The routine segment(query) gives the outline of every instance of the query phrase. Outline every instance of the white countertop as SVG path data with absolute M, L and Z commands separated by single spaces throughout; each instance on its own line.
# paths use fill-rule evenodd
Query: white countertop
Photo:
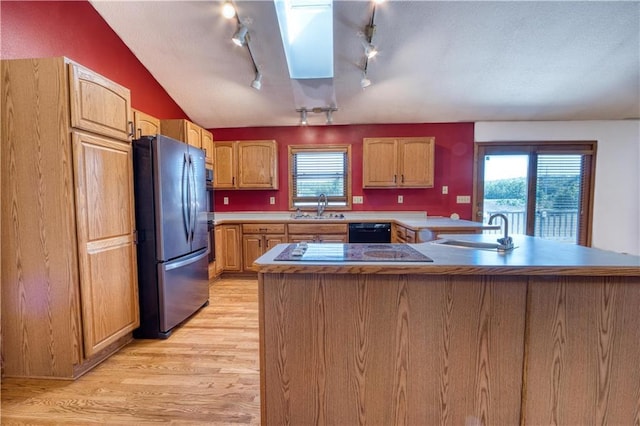
M 214 212 L 213 217 L 216 224 L 227 223 L 256 222 L 310 222 L 314 223 L 325 222 L 354 222 L 361 221 L 370 222 L 374 221 L 379 222 L 395 222 L 400 224 L 417 230 L 427 228 L 454 228 L 477 227 L 488 227 L 482 223 L 458 219 L 456 220 L 444 217 L 436 216 L 429 216 L 424 212 L 413 212 L 409 211 L 391 212 L 326 212 L 325 214 L 335 213 L 344 214 L 344 219 L 294 219 L 291 212 L 286 212 Z M 499 227 L 490 226 L 491 230 Z

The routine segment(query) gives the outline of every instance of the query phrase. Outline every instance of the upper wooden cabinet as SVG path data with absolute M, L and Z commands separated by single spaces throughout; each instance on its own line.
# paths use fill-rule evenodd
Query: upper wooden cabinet
M 135 135 L 134 133 L 134 138 L 138 139 L 144 136 L 150 136 L 155 135 L 161 133 L 161 124 L 159 119 L 143 112 L 134 109 L 133 112 Z
M 76 63 L 69 63 L 70 108 L 71 116 L 70 123 L 72 127 L 89 131 L 125 141 L 131 139 L 133 135 L 133 126 L 130 101 L 130 90 L 107 79 Z
M 205 152 L 206 164 L 213 167 L 214 155 L 214 142 L 212 133 L 205 129 L 201 129 L 201 147 Z
M 161 122 L 161 131 L 163 135 L 182 141 L 205 151 L 206 159 L 206 164 L 213 165 L 213 137 L 212 133 L 194 123 L 184 119 L 163 119 Z
M 434 186 L 434 155 L 435 137 L 413 137 L 411 138 L 365 138 L 363 142 L 363 188 L 429 188 Z
M 278 189 L 278 175 L 277 144 L 276 140 L 253 140 L 251 141 L 219 141 L 214 143 L 214 187 L 220 189 Z
M 79 376 L 132 339 L 131 333 L 139 324 L 139 318 L 133 187 L 132 149 L 125 122 L 130 115 L 128 90 L 64 58 L 2 61 L 1 169 L 3 186 L 2 197 L 2 350 L 3 368 L 5 376 L 72 378 Z

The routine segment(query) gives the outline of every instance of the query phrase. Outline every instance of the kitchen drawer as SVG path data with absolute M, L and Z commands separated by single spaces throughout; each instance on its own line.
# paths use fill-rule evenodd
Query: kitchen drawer
M 317 223 L 312 224 L 288 224 L 288 230 L 289 234 L 315 234 L 313 235 L 322 234 L 340 234 L 342 233 L 347 234 L 347 223 L 339 224 Z
M 265 223 L 255 223 L 253 224 L 242 224 L 242 230 L 243 234 L 285 234 L 285 224 Z

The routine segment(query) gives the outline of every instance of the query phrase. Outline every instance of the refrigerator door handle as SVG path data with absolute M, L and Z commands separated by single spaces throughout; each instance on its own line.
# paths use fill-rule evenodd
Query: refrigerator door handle
M 185 231 L 187 241 L 189 241 L 190 230 L 191 226 L 190 221 L 190 211 L 188 210 L 189 204 L 189 192 L 188 182 L 189 176 L 189 166 L 187 158 L 187 154 L 185 153 L 183 158 L 182 181 L 182 206 L 183 220 Z
M 191 223 L 190 234 L 191 242 L 193 242 L 194 238 L 196 222 L 196 211 L 195 206 L 196 202 L 195 179 L 195 172 L 194 168 L 193 159 L 189 153 L 189 183 L 190 203 L 189 207 L 190 211 Z

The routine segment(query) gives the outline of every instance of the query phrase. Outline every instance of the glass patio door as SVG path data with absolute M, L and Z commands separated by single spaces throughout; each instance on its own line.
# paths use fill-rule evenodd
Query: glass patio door
M 501 213 L 508 217 L 510 234 L 522 234 L 574 244 L 590 245 L 590 237 L 593 184 L 595 141 L 592 146 L 588 143 L 566 144 L 551 143 L 525 144 L 479 144 L 475 147 L 477 152 L 475 202 L 476 220 L 487 223 L 492 214 Z

